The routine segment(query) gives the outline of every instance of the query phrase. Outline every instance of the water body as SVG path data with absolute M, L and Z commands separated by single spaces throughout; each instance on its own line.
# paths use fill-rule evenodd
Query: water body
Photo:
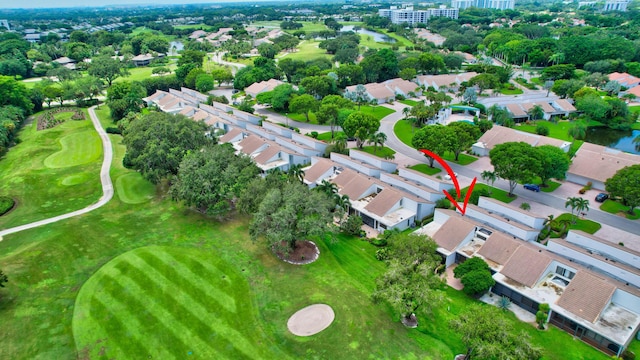
M 640 130 L 631 130 L 625 131 L 617 130 L 601 127 L 589 128 L 586 135 L 586 141 L 592 143 L 601 145 L 627 152 L 636 154 L 640 154 L 640 146 L 637 148 L 633 141 L 635 137 L 640 136 Z
M 169 45 L 169 53 L 172 55 L 177 55 L 177 52 L 182 51 L 184 48 L 184 44 L 180 41 L 171 41 Z
M 373 37 L 374 41 L 377 42 L 395 43 L 396 39 L 390 37 L 384 34 L 372 31 L 363 28 L 357 31 L 358 34 L 362 34 Z M 350 25 L 346 26 L 345 26 L 340 30 L 341 32 L 352 31 L 356 32 L 353 30 L 354 26 Z

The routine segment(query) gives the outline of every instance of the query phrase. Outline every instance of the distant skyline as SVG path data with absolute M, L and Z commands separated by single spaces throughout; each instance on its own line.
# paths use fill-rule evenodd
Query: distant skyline
M 27 9 L 44 8 L 57 8 L 80 7 L 96 7 L 112 5 L 171 5 L 194 4 L 218 4 L 221 2 L 245 2 L 248 0 L 54 0 L 0 0 L 0 9 L 18 9 L 23 8 Z

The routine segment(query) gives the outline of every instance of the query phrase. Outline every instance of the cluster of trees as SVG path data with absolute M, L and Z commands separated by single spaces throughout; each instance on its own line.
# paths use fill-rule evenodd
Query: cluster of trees
M 30 115 L 34 107 L 30 99 L 29 91 L 20 83 L 11 77 L 7 76 L 0 76 L 0 155 L 4 154 L 10 146 L 14 145 L 15 138 L 26 116 Z
M 459 279 L 463 285 L 463 292 L 471 296 L 480 296 L 490 289 L 495 283 L 495 281 L 492 277 L 488 264 L 482 259 L 478 257 L 473 257 L 458 265 L 454 270 L 454 277 Z
M 123 142 L 127 148 L 127 152 L 123 160 L 123 164 L 140 172 L 144 178 L 155 184 L 157 184 L 164 179 L 177 175 L 182 159 L 190 152 L 199 151 L 215 141 L 205 135 L 208 127 L 202 122 L 196 122 L 184 116 L 158 112 L 151 112 L 134 119 L 126 126 L 123 132 Z
M 237 71 L 233 85 L 235 89 L 243 90 L 247 87 L 254 83 L 280 77 L 282 73 L 276 65 L 274 60 L 263 57 L 256 57 L 254 61 L 253 65 L 247 66 Z
M 29 77 L 32 73 L 32 63 L 29 59 L 27 54 L 30 49 L 30 44 L 21 38 L 19 34 L 15 33 L 4 32 L 0 34 L 0 75 L 12 76 Z
M 424 235 L 417 235 L 392 232 L 387 240 L 388 245 L 383 252 L 379 252 L 379 258 L 387 263 L 387 270 L 376 279 L 376 288 L 372 295 L 374 301 L 383 301 L 390 305 L 395 312 L 401 315 L 402 321 L 407 326 L 417 326 L 416 313 L 428 314 L 442 302 L 443 297 L 444 282 L 438 272 L 443 269 L 441 262 L 441 258 L 437 253 L 437 244 L 431 239 Z
M 629 207 L 628 213 L 634 214 L 635 208 L 640 206 L 640 165 L 632 165 L 619 170 L 614 176 L 606 180 L 605 185 L 606 191 L 613 197 L 621 198 L 624 205 Z
M 266 43 L 260 44 L 257 48 L 261 56 L 272 59 L 280 52 L 284 50 L 288 50 L 290 51 L 296 48 L 296 47 L 300 42 L 299 38 L 292 36 L 288 34 L 284 34 L 272 40 L 273 44 Z
M 535 147 L 523 142 L 509 142 L 497 145 L 490 151 L 491 164 L 494 166 L 494 173 L 498 177 L 509 181 L 509 195 L 511 196 L 518 183 L 529 183 L 536 177 L 540 178 L 542 182 L 541 186 L 547 186 L 547 181 L 552 178 L 563 179 L 570 164 L 570 160 L 567 154 L 559 148 L 551 145 L 546 145 Z
M 416 131 L 411 144 L 418 149 L 426 149 L 440 156 L 444 155 L 446 151 L 451 151 L 455 156 L 457 162 L 460 153 L 469 149 L 477 140 L 481 134 L 480 128 L 473 124 L 466 122 L 453 122 L 446 126 L 437 124 L 437 125 L 426 126 Z M 430 167 L 433 167 L 434 158 L 427 156 Z

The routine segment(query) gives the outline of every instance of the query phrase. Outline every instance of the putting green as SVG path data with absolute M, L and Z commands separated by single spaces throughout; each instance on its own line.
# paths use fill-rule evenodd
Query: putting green
M 78 173 L 66 177 L 62 179 L 61 184 L 64 185 L 69 186 L 76 185 L 84 183 L 88 181 L 92 175 L 87 173 Z
M 256 319 L 248 284 L 243 275 L 231 265 L 224 262 L 212 252 L 198 249 L 153 246 L 140 248 L 118 256 L 98 270 L 82 287 L 76 300 L 73 319 L 73 331 L 77 349 L 89 358 L 184 359 L 191 355 L 201 359 L 231 359 L 278 358 L 266 344 L 273 343 L 276 339 L 267 339 Z
M 151 183 L 143 178 L 140 173 L 135 172 L 119 176 L 116 181 L 116 188 L 119 199 L 124 203 L 133 204 L 138 204 L 146 202 L 153 198 L 155 191 L 155 186 Z
M 47 157 L 44 161 L 45 166 L 49 168 L 62 168 L 85 164 L 98 160 L 102 153 L 101 141 L 97 133 L 93 130 L 87 130 L 81 132 L 75 133 L 62 137 L 59 141 L 62 147 L 61 150 Z

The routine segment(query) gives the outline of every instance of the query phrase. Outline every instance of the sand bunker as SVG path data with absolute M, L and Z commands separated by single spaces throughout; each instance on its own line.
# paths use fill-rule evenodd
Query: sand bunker
M 287 325 L 290 332 L 298 336 L 309 336 L 320 332 L 328 327 L 333 322 L 335 315 L 331 307 L 325 304 L 313 304 L 298 311 L 289 318 Z

